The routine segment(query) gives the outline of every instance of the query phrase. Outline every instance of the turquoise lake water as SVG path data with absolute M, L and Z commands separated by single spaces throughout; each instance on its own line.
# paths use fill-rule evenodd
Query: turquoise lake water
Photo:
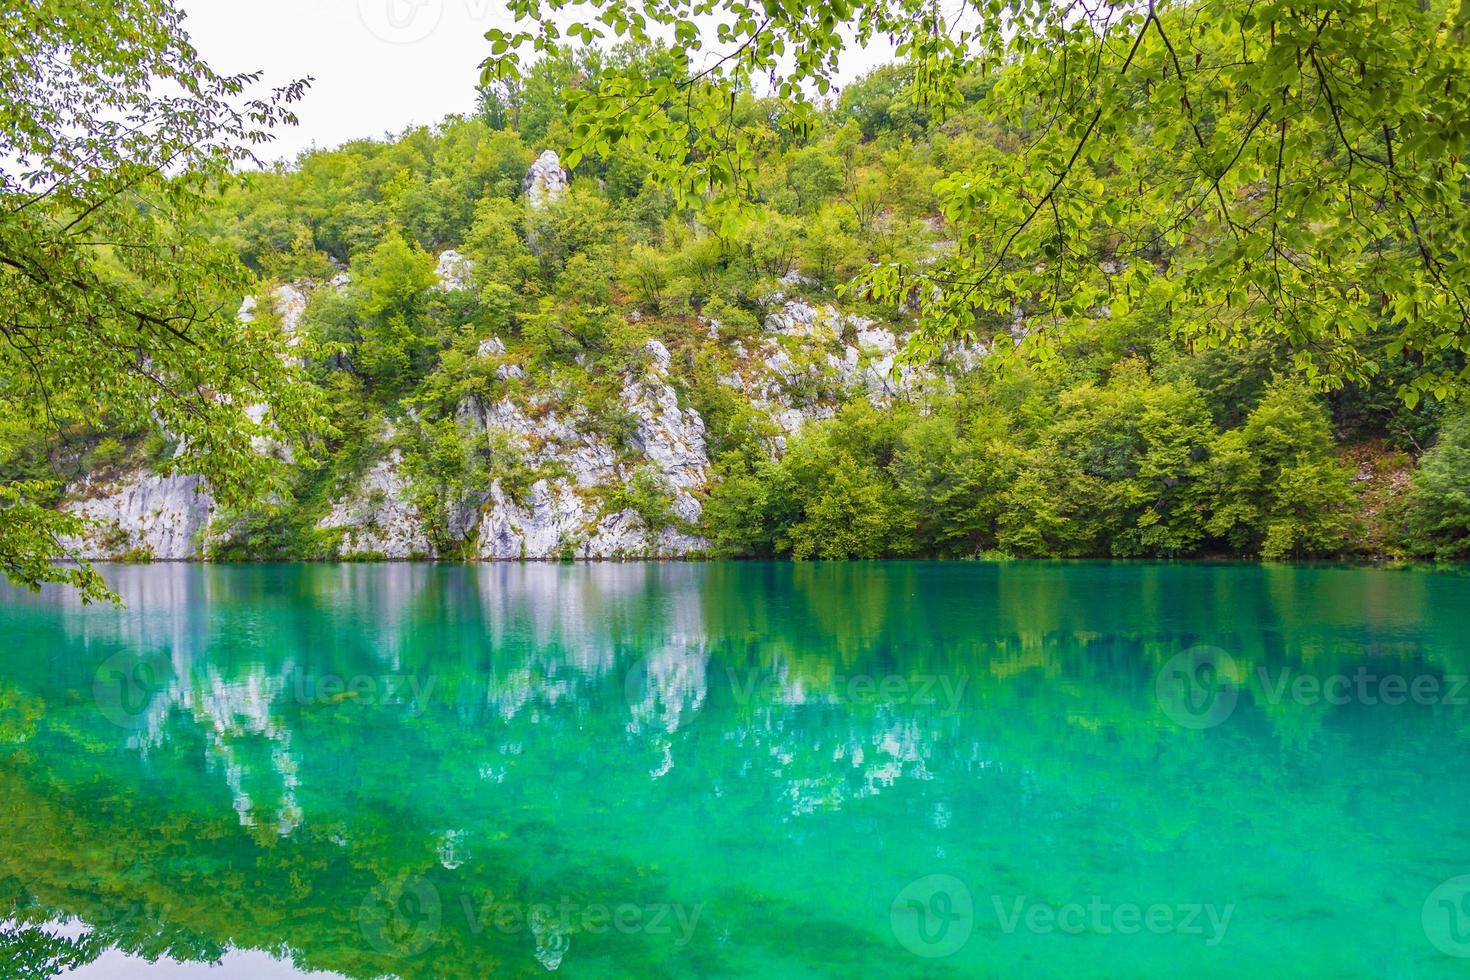
M 865 977 L 1467 976 L 1470 966 L 1470 577 L 1461 570 L 1136 563 L 139 566 L 104 569 L 127 607 L 82 606 L 65 593 L 0 591 L 0 976 L 162 976 L 519 977 Z

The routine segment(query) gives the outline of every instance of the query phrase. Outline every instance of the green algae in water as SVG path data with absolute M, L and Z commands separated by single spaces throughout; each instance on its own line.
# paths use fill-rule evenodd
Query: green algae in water
M 837 564 L 170 566 L 107 569 L 128 607 L 82 607 L 64 593 L 4 593 L 0 616 L 0 922 L 0 960 L 15 970 L 123 976 L 151 959 L 203 965 L 244 950 L 347 977 L 1034 976 L 1459 976 L 1470 966 L 1470 687 L 1470 579 L 1455 570 L 1101 563 Z

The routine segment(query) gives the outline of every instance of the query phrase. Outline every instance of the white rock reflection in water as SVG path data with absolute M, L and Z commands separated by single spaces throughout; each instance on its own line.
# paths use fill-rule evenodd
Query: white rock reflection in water
M 682 636 L 674 636 L 671 642 L 650 654 L 630 670 L 625 685 L 631 711 L 629 731 L 635 734 L 650 730 L 672 733 L 692 721 L 704 704 L 708 693 L 707 669 L 709 657 L 703 644 Z
M 300 759 L 294 749 L 292 733 L 272 707 L 283 696 L 296 665 L 289 659 L 272 671 L 262 663 L 245 664 L 242 676 L 226 676 L 207 658 L 215 625 L 209 617 L 215 602 L 225 598 L 216 587 L 222 582 L 217 570 L 179 564 L 107 568 L 105 577 L 126 605 L 107 611 L 77 607 L 75 626 L 81 634 L 102 643 L 115 643 L 139 652 L 166 651 L 171 675 L 143 709 L 127 744 L 146 756 L 170 740 L 168 725 L 187 718 L 204 735 L 206 768 L 225 782 L 242 826 L 269 825 L 282 836 L 292 833 L 305 819 L 298 801 Z M 60 601 L 68 605 L 75 600 L 66 594 Z
M 291 834 L 305 819 L 297 800 L 300 762 L 293 748 L 293 734 L 271 707 L 282 696 L 294 667 L 288 662 L 279 674 L 269 675 L 262 665 L 252 665 L 244 678 L 226 679 L 211 665 L 195 666 L 188 651 L 176 649 L 173 653 L 174 676 L 147 708 L 145 730 L 129 741 L 145 755 L 164 744 L 168 737 L 166 727 L 173 718 L 189 718 L 204 733 L 207 770 L 220 774 L 229 789 L 241 826 L 255 826 L 261 821 L 259 801 L 270 799 L 268 821 L 281 836 Z M 265 749 L 266 764 L 251 764 Z
M 492 793 L 525 794 L 521 776 L 555 753 L 545 735 L 598 718 L 618 726 L 641 751 L 620 751 L 612 760 L 658 782 L 691 756 L 689 733 L 711 709 L 712 693 L 728 689 L 737 710 L 719 712 L 717 738 L 733 759 L 728 775 L 775 782 L 793 817 L 840 808 L 906 780 L 929 780 L 927 749 L 934 736 L 901 708 L 876 704 L 872 711 L 850 712 L 801 647 L 780 646 L 793 633 L 776 618 L 745 636 L 745 615 L 775 615 L 762 607 L 711 608 L 707 566 L 652 564 L 531 564 L 464 566 L 392 564 L 307 566 L 290 569 L 163 566 L 106 570 L 129 604 L 125 610 L 84 610 L 61 598 L 76 634 L 103 647 L 155 651 L 166 657 L 169 682 L 157 691 L 131 733 L 133 747 L 146 755 L 189 726 L 203 735 L 209 769 L 227 787 L 241 823 L 290 834 L 307 819 L 300 802 L 306 748 L 292 728 L 299 697 L 332 672 L 426 679 L 432 686 L 373 706 L 403 712 L 435 712 L 439 728 L 452 723 L 484 739 L 458 772 L 437 772 L 435 780 L 465 779 Z M 442 866 L 457 867 L 467 859 L 454 812 L 428 813 Z M 829 713 L 840 727 L 812 729 L 813 712 Z
M 549 971 L 557 971 L 570 947 L 570 937 L 562 924 L 547 906 L 536 906 L 529 917 L 530 926 L 535 940 L 535 958 Z
M 444 831 L 440 836 L 436 850 L 440 865 L 446 869 L 452 871 L 458 868 L 463 862 L 462 856 L 468 832 L 462 829 Z

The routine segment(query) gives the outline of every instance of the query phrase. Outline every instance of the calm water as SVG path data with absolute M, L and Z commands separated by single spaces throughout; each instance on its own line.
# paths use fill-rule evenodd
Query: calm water
M 108 569 L 128 608 L 82 607 L 66 594 L 0 596 L 0 976 L 135 977 L 154 961 L 160 976 L 294 976 L 314 970 L 352 978 L 802 976 L 1464 976 L 1470 965 L 1470 658 L 1470 577 L 1451 571 L 1229 565 L 856 563 L 839 565 L 165 566 Z

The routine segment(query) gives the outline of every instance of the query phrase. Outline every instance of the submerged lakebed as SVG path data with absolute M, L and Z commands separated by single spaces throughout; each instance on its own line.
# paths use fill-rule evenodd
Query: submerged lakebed
M 0 594 L 0 958 L 40 976 L 133 977 L 149 961 L 170 964 L 168 975 L 294 976 L 316 970 L 350 978 L 807 976 L 1226 976 L 1253 973 L 1379 977 L 1464 975 L 1470 941 L 1470 576 L 1458 569 L 1223 564 L 874 562 L 560 565 L 166 565 L 104 567 L 127 607 L 83 606 L 63 591 Z

